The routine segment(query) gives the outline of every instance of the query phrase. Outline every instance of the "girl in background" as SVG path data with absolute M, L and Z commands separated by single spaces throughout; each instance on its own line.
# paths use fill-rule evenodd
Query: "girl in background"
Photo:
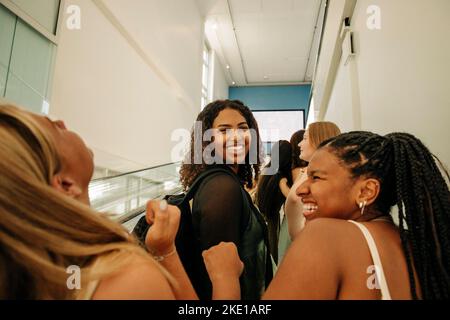
M 272 175 L 262 175 L 258 184 L 256 195 L 256 204 L 257 206 L 268 222 L 269 242 L 270 251 L 276 264 L 278 263 L 278 242 L 280 230 L 280 221 L 281 217 L 280 212 L 283 212 L 283 206 L 290 187 L 293 183 L 292 172 L 292 148 L 290 142 L 284 140 L 280 140 L 273 145 L 271 153 L 272 159 L 266 167 L 276 166 L 276 173 Z M 286 186 L 287 190 L 282 191 L 281 181 L 286 179 Z M 277 151 L 277 156 L 274 155 Z
M 305 130 L 299 130 L 292 135 L 290 141 L 292 152 L 292 180 L 295 181 L 303 174 L 306 173 L 307 161 L 300 159 L 300 148 L 299 144 L 303 139 Z M 278 245 L 278 262 L 281 261 L 287 249 L 291 243 L 291 239 L 288 230 L 288 223 L 287 218 L 285 212 L 285 208 L 283 205 L 283 209 L 281 212 L 281 225 L 279 234 Z M 285 198 L 287 198 L 293 183 L 289 184 L 287 178 L 283 178 L 280 182 L 280 188 L 282 191 Z
M 319 145 L 324 141 L 340 134 L 340 130 L 337 125 L 332 122 L 323 121 L 319 122 L 315 122 L 310 124 L 305 132 L 302 140 L 299 144 L 300 150 L 300 159 L 309 162 L 313 154 Z M 292 241 L 299 232 L 300 232 L 304 225 L 304 219 L 302 211 L 303 209 L 303 205 L 295 195 L 295 191 L 300 184 L 306 180 L 307 176 L 304 170 L 298 177 L 288 195 L 285 205 L 285 210 L 290 238 Z

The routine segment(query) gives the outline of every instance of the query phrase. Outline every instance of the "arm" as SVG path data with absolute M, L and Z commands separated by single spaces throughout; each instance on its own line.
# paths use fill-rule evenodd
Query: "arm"
M 222 242 L 233 242 L 238 245 L 242 230 L 241 226 L 245 219 L 243 216 L 243 203 L 241 187 L 233 178 L 227 175 L 218 175 L 206 182 L 198 191 L 195 198 L 193 211 L 194 219 L 194 223 L 198 226 L 202 251 Z
M 176 299 L 188 299 L 193 300 L 198 298 L 175 249 L 174 244 L 180 218 L 180 212 L 177 207 L 172 206 L 168 206 L 166 210 L 162 211 L 159 206 L 159 202 L 151 201 L 147 205 L 147 217 L 148 223 L 152 225 L 147 235 L 146 244 L 149 250 L 155 255 L 163 258 L 160 262 L 172 275 L 178 283 L 178 290 L 174 291 Z M 227 300 L 240 298 L 240 290 L 239 277 L 243 270 L 243 265 L 239 258 L 236 246 L 232 243 L 222 244 L 215 246 L 208 250 L 203 252 L 204 262 L 208 271 L 218 264 L 225 269 L 216 272 L 212 272 L 210 276 L 213 288 L 213 299 Z
M 292 177 L 293 181 L 296 181 L 302 173 L 304 170 L 304 168 L 296 168 L 292 169 Z
M 175 238 L 178 230 L 180 218 L 180 212 L 178 208 L 174 206 L 167 206 L 166 210 L 161 210 L 159 201 L 148 201 L 146 217 L 148 223 L 152 225 L 147 234 L 146 239 L 146 246 L 153 255 L 160 259 L 160 264 L 176 279 L 179 288 L 174 292 L 176 299 L 183 300 L 197 300 L 198 297 L 182 264 L 175 247 Z
M 339 261 L 339 250 L 336 245 L 336 233 L 333 229 L 336 222 L 331 221 L 331 219 L 318 219 L 310 222 L 292 244 L 285 256 L 274 278 L 263 296 L 265 300 L 276 299 L 284 299 L 288 300 L 305 299 L 336 299 L 341 277 L 341 267 Z
M 240 300 L 240 285 L 239 278 L 243 270 L 244 265 L 239 258 L 236 246 L 231 242 L 226 243 L 222 242 L 218 245 L 214 246 L 207 250 L 203 251 L 203 257 L 207 271 L 213 285 L 213 300 Z
M 95 300 L 174 300 L 175 298 L 172 287 L 167 277 L 156 263 L 138 255 L 133 255 L 127 265 L 120 271 L 106 278 L 101 280 L 92 298 Z
M 242 227 L 242 224 L 246 222 L 243 211 L 243 203 L 241 187 L 237 181 L 232 177 L 226 174 L 222 174 L 208 178 L 199 188 L 195 196 L 192 210 L 194 227 L 197 231 L 199 235 L 200 250 L 206 250 L 222 242 L 233 242 L 239 247 Z M 213 292 L 212 283 L 204 265 L 202 264 L 197 273 L 194 285 L 199 295 L 203 299 L 211 299 Z
M 304 182 L 306 178 L 306 174 L 303 174 L 295 181 L 286 199 L 285 206 L 285 213 L 287 218 L 289 235 L 292 240 L 298 235 L 303 228 L 305 223 L 305 219 L 303 215 L 303 206 L 300 199 L 296 193 L 297 188 Z
M 280 190 L 285 198 L 287 198 L 290 191 L 287 181 L 288 183 L 287 178 L 281 178 L 279 182 L 279 186 Z

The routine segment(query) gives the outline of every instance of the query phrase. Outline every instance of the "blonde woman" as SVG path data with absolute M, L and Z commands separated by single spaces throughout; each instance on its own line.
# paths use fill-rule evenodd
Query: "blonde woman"
M 332 122 L 323 121 L 319 122 L 311 123 L 308 127 L 303 136 L 303 138 L 298 145 L 300 149 L 300 159 L 309 162 L 313 154 L 321 143 L 326 140 L 341 134 L 340 130 L 337 125 Z M 295 238 L 304 226 L 305 218 L 303 215 L 303 206 L 298 196 L 296 196 L 295 191 L 307 178 L 306 171 L 303 171 L 298 177 L 290 190 L 285 203 L 285 211 L 288 224 L 288 230 L 291 240 Z
M 93 170 L 92 152 L 87 148 L 79 136 L 67 129 L 62 121 L 52 121 L 45 117 L 32 114 L 10 105 L 0 103 L 0 299 L 197 299 L 196 294 L 185 273 L 168 233 L 175 235 L 180 213 L 176 207 L 159 208 L 159 203 L 154 201 L 148 204 L 147 219 L 154 224 L 147 236 L 146 244 L 161 263 L 159 263 L 136 244 L 134 240 L 123 227 L 89 208 L 88 186 Z M 69 278 L 76 270 L 80 271 L 78 284 Z

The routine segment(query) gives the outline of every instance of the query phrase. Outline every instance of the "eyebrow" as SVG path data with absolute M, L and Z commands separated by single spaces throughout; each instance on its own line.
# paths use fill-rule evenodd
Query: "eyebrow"
M 313 170 L 309 171 L 309 169 L 307 173 L 308 175 L 321 174 L 327 174 L 327 172 L 322 170 Z
M 228 124 L 219 124 L 218 127 L 232 127 L 232 125 Z M 248 125 L 247 122 L 242 122 L 238 124 L 238 126 L 245 125 L 249 126 Z

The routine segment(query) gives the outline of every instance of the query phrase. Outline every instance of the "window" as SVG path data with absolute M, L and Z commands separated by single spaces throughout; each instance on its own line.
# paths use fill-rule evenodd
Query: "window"
M 304 129 L 304 110 L 264 111 L 260 111 L 252 110 L 254 116 L 258 124 L 261 136 L 262 142 L 274 142 L 281 139 L 289 141 L 292 134 L 299 130 Z
M 211 63 L 211 52 L 207 44 L 205 43 L 203 50 L 202 65 L 203 63 L 202 72 L 202 80 L 201 103 L 201 109 L 203 109 L 211 100 L 211 72 L 212 68 Z
M 304 129 L 304 110 L 286 110 L 264 111 L 251 110 L 258 124 L 261 139 L 266 149 L 266 152 L 269 153 L 272 144 L 279 140 L 285 140 L 290 141 L 291 135 L 299 130 Z
M 34 112 L 48 113 L 52 73 L 57 45 L 51 39 L 56 28 L 57 19 L 56 15 L 59 8 L 59 1 L 54 0 L 45 2 L 49 6 L 43 6 L 38 10 L 30 4 L 38 5 L 38 3 L 15 0 L 5 2 L 17 11 L 13 11 L 8 7 L 0 4 L 0 60 L 0 96 L 4 97 L 9 101 L 13 102 Z M 26 18 L 30 21 L 25 21 L 21 17 L 29 17 L 26 12 L 42 13 L 37 22 L 31 22 L 35 18 Z M 35 26 L 42 26 L 41 22 L 52 32 L 49 39 L 46 34 L 41 32 L 40 27 L 35 28 Z M 43 21 L 44 13 L 48 13 L 49 17 L 48 21 Z

